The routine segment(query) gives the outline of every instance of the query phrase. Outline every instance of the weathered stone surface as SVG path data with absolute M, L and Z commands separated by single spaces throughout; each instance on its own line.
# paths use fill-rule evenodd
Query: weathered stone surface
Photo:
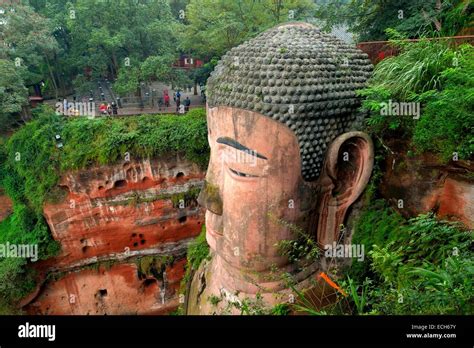
M 193 197 L 186 200 L 184 194 L 193 189 L 197 193 L 202 184 L 204 172 L 195 165 L 178 157 L 159 160 L 146 160 L 88 169 L 70 173 L 62 178 L 60 184 L 67 192 L 67 196 L 62 202 L 55 204 L 47 204 L 44 208 L 44 213 L 55 240 L 61 243 L 62 252 L 54 261 L 54 267 L 59 268 L 96 256 L 153 248 L 164 243 L 173 242 L 200 234 L 203 217 Z M 179 208 L 179 199 L 183 199 L 184 207 Z
M 69 172 L 63 176 L 59 183 L 65 192 L 65 197 L 58 202 L 45 204 L 44 214 L 53 236 L 61 245 L 61 253 L 56 257 L 33 264 L 39 275 L 39 285 L 21 304 L 28 314 L 158 314 L 165 313 L 177 307 L 178 303 L 177 291 L 184 271 L 186 249 L 193 238 L 200 233 L 204 218 L 203 213 L 197 204 L 196 198 L 204 179 L 204 171 L 196 165 L 177 156 L 162 158 L 127 162 Z M 167 266 L 165 274 L 144 276 L 138 271 L 135 261 L 149 257 L 174 258 L 174 262 Z M 110 269 L 100 266 L 98 271 L 94 269 L 103 264 L 112 265 Z M 71 304 L 71 294 L 75 298 Z
M 109 268 L 101 267 L 97 270 L 93 269 L 85 269 L 68 273 L 59 279 L 47 282 L 33 302 L 23 308 L 29 314 L 54 315 L 67 315 L 71 314 L 82 315 L 127 314 L 164 314 L 178 307 L 178 293 L 180 281 L 184 274 L 185 259 L 181 259 L 166 268 L 166 274 L 164 281 L 153 277 L 139 278 L 137 266 L 132 263 L 115 264 Z
M 396 158 L 388 155 L 381 187 L 381 192 L 385 199 L 391 202 L 394 207 L 398 207 L 398 200 L 403 200 L 403 208 L 397 210 L 406 217 L 412 217 L 422 213 L 433 211 L 440 217 L 456 221 L 460 221 L 470 228 L 474 228 L 474 181 L 466 175 L 474 171 L 473 163 L 463 162 L 454 162 L 448 165 L 440 164 L 436 158 L 428 154 L 420 157 L 409 157 L 398 154 Z

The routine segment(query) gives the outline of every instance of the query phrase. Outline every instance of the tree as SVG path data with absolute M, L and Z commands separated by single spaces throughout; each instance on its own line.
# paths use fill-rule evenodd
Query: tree
M 301 20 L 311 15 L 314 8 L 312 1 L 308 0 L 291 0 L 287 1 L 277 0 L 263 0 L 259 1 L 249 0 L 191 0 L 187 7 L 185 12 L 187 24 L 181 37 L 183 50 L 193 53 L 202 58 L 220 57 L 226 51 L 257 35 L 264 30 L 282 22 Z
M 338 24 L 348 24 L 351 32 L 359 35 L 360 41 L 387 40 L 386 32 L 386 28 L 392 28 L 410 38 L 417 38 L 421 36 L 450 36 L 455 35 L 465 27 L 472 26 L 474 5 L 471 0 L 375 0 L 371 1 L 359 0 L 329 0 L 319 4 L 315 15 L 323 21 L 325 29 L 329 29 Z
M 72 39 L 70 56 L 75 57 L 78 70 L 90 69 L 92 80 L 107 77 L 113 80 L 117 79 L 115 89 L 119 94 L 138 90 L 138 85 L 142 80 L 142 63 L 147 79 L 160 78 L 160 74 L 165 75 L 171 74 L 171 64 L 178 56 L 176 35 L 179 25 L 173 17 L 169 3 L 165 0 L 156 0 L 152 1 L 142 0 L 137 1 L 127 0 L 114 1 L 108 0 L 103 1 L 95 0 L 77 0 L 69 5 L 68 12 L 73 15 L 67 19 L 67 27 Z M 163 64 L 163 66 L 150 68 L 151 62 Z M 78 85 L 83 79 L 74 83 Z M 152 71 L 157 73 L 152 76 Z
M 15 4 L 5 9 L 2 18 L 3 25 L 0 25 L 0 33 L 3 43 L 0 47 L 0 58 L 7 59 L 14 61 L 16 65 L 20 65 L 27 68 L 20 70 L 21 75 L 26 85 L 34 85 L 49 77 L 57 93 L 57 82 L 54 75 L 51 62 L 54 56 L 59 50 L 58 44 L 51 31 L 49 20 L 35 12 L 31 7 L 19 4 Z
M 21 71 L 26 68 L 16 67 L 12 61 L 0 59 L 0 123 L 2 126 L 2 131 L 15 123 L 18 123 L 21 116 L 25 121 L 25 116 L 23 109 L 28 103 L 28 89 L 26 88 L 23 80 Z
M 206 63 L 201 67 L 190 71 L 190 77 L 194 82 L 194 94 L 197 94 L 197 85 L 205 85 L 207 80 L 211 73 L 214 69 L 218 62 L 218 59 L 215 57 L 210 60 L 210 61 Z

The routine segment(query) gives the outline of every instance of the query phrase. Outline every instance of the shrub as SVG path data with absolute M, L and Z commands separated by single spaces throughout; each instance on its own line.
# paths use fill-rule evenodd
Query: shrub
M 383 60 L 378 64 L 370 81 L 369 87 L 358 92 L 365 98 L 362 104 L 363 111 L 367 111 L 371 114 L 367 121 L 367 131 L 383 138 L 404 139 L 411 145 L 418 154 L 429 151 L 439 155 L 441 160 L 446 161 L 453 158 L 453 152 L 457 152 L 460 159 L 470 160 L 474 152 L 474 120 L 472 116 L 474 109 L 474 66 L 473 59 L 474 51 L 472 45 L 466 44 L 454 48 L 449 46 L 448 41 L 422 40 L 418 42 L 393 41 L 401 50 L 401 54 Z M 382 102 L 386 103 L 390 100 L 397 102 L 411 102 L 420 103 L 421 114 L 418 120 L 405 116 L 393 116 L 381 115 Z
M 200 234 L 189 246 L 187 251 L 188 269 L 197 270 L 200 265 L 204 260 L 208 258 L 209 254 L 209 246 L 206 240 L 206 230 L 204 225 Z
M 368 312 L 375 314 L 472 314 L 474 310 L 474 288 L 472 281 L 474 274 L 474 256 L 472 250 L 472 233 L 457 224 L 438 220 L 431 214 L 422 214 L 405 222 L 395 211 L 378 203 L 362 214 L 354 237 L 354 242 L 363 243 L 368 251 L 368 263 L 362 266 L 355 264 L 349 272 L 350 276 L 355 278 L 354 283 L 363 284 L 371 283 L 369 289 L 365 291 Z M 354 296 L 354 301 L 359 297 Z
M 453 66 L 453 60 L 456 54 L 455 50 L 451 49 L 445 41 L 437 40 L 430 41 L 422 39 L 418 42 L 392 41 L 393 45 L 398 47 L 402 51 L 399 55 L 386 58 L 377 65 L 371 80 L 373 85 L 387 89 L 394 98 L 405 100 L 410 100 L 417 95 L 429 90 L 440 90 L 442 86 L 442 72 Z
M 458 152 L 459 158 L 466 159 L 472 158 L 474 151 L 474 52 L 472 46 L 465 45 L 461 48 L 458 60 L 457 66 L 448 68 L 442 72 L 443 87 L 441 91 L 429 91 L 422 94 L 417 98 L 425 104 L 422 116 L 414 129 L 413 144 L 419 152 L 431 151 L 440 154 L 444 161 L 451 160 L 454 152 Z

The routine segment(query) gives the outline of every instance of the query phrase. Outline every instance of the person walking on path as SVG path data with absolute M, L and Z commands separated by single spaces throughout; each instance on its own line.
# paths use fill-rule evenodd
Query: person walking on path
M 101 103 L 101 105 L 99 107 L 100 114 L 103 115 L 107 114 L 107 105 L 105 103 Z
M 180 111 L 180 103 L 181 105 L 180 100 L 180 99 L 178 96 L 176 99 L 176 112 L 179 113 Z
M 189 97 L 186 97 L 185 102 L 184 100 L 185 112 L 188 112 L 189 110 L 190 105 L 191 103 L 191 99 L 190 101 Z
M 117 115 L 118 113 L 118 111 L 117 106 L 115 102 L 112 102 L 111 107 L 112 113 L 113 115 Z
M 180 113 L 180 107 L 181 103 L 180 98 L 181 98 L 181 94 L 179 90 L 179 88 L 176 92 L 176 101 L 175 99 L 176 105 L 176 112 L 179 113 Z

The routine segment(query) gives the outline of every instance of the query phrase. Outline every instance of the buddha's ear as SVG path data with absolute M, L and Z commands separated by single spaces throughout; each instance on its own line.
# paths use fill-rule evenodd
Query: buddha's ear
M 332 142 L 328 149 L 323 170 L 321 177 L 322 193 L 319 208 L 318 231 L 318 244 L 323 247 L 334 242 L 338 243 L 340 235 L 340 227 L 344 222 L 347 210 L 361 194 L 365 188 L 369 180 L 372 171 L 374 158 L 373 143 L 369 136 L 363 132 L 353 131 L 341 135 Z

